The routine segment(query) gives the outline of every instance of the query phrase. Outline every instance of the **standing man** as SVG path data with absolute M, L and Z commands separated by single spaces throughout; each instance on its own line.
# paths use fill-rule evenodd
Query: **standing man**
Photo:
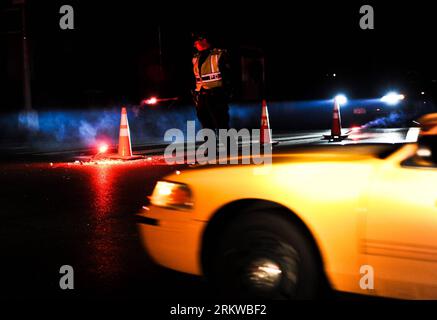
M 192 60 L 195 79 L 195 88 L 193 91 L 193 98 L 196 108 L 198 118 L 201 123 L 203 128 L 207 128 L 217 131 L 219 129 L 229 129 L 229 108 L 228 104 L 230 99 L 231 85 L 230 67 L 226 51 L 222 49 L 214 48 L 209 41 L 208 35 L 204 32 L 197 32 L 192 34 L 195 47 L 197 51 Z

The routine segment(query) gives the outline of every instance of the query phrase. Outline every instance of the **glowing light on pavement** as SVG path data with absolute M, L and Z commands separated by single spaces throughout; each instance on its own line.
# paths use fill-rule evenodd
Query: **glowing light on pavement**
M 143 158 L 132 160 L 127 161 L 120 159 L 102 158 L 90 157 L 84 158 L 84 159 L 57 165 L 58 166 L 63 166 L 63 165 L 79 167 L 105 166 L 148 166 L 167 165 L 163 156 L 152 156 L 154 157 Z
M 98 149 L 100 154 L 105 153 L 108 151 L 109 147 L 106 143 L 102 143 L 104 144 L 100 144 Z

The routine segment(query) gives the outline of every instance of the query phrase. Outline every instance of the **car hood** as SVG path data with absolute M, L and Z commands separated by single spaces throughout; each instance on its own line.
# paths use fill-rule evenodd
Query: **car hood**
M 319 146 L 301 146 L 293 148 L 288 147 L 275 149 L 272 155 L 272 165 L 290 162 L 329 162 L 333 161 L 338 162 L 358 161 L 368 159 L 383 159 L 401 147 L 404 144 L 372 144 L 362 145 L 341 145 Z M 189 171 L 207 169 L 223 169 L 235 166 L 242 166 L 241 161 L 242 157 L 239 157 L 239 164 L 199 164 L 193 165 L 186 169 Z M 251 164 L 252 167 L 257 165 Z
M 277 147 L 272 156 L 272 165 L 266 164 L 228 164 L 217 164 L 195 165 L 189 167 L 185 169 L 180 169 L 177 174 L 172 174 L 164 178 L 167 180 L 185 183 L 189 183 L 203 181 L 207 184 L 211 184 L 212 179 L 219 180 L 232 178 L 241 179 L 255 175 L 260 175 L 281 172 L 284 170 L 305 171 L 307 175 L 312 175 L 316 172 L 323 172 L 327 170 L 341 170 L 346 167 L 363 166 L 368 166 L 376 162 L 380 162 L 389 155 L 401 147 L 403 145 L 381 144 L 376 145 L 353 145 L 343 146 L 339 145 L 323 146 L 313 146 L 282 149 Z

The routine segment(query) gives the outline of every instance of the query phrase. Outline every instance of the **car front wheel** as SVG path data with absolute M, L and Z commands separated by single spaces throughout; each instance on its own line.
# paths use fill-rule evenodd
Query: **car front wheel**
M 278 214 L 273 209 L 268 211 L 256 209 L 245 212 L 229 223 L 218 243 L 217 250 L 214 255 L 211 275 L 213 282 L 221 294 L 227 297 L 242 298 L 297 299 L 313 299 L 316 295 L 321 276 L 318 260 L 310 241 L 301 229 L 286 218 Z

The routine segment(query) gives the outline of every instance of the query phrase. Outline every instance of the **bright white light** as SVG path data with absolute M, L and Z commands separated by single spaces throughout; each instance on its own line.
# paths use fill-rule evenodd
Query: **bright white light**
M 145 103 L 149 105 L 153 105 L 157 103 L 158 101 L 159 100 L 155 97 L 151 97 L 150 99 L 145 100 Z
M 257 267 L 259 268 L 257 269 L 271 275 L 278 275 L 282 273 L 282 271 L 276 266 L 272 264 L 273 265 L 269 265 Z
M 399 94 L 395 92 L 390 92 L 381 98 L 381 101 L 384 102 L 389 105 L 395 105 L 399 103 L 400 101 L 405 99 L 405 97 L 403 94 Z
M 104 143 L 100 145 L 98 149 L 99 151 L 99 153 L 105 153 L 107 152 L 109 147 L 108 146 L 108 145 Z
M 337 95 L 334 99 L 338 102 L 337 103 L 341 105 L 343 105 L 347 103 L 347 101 L 348 101 L 346 96 L 342 94 Z
M 167 196 L 171 195 L 175 186 L 175 184 L 167 182 L 161 181 L 159 181 L 156 186 L 155 190 L 159 196 Z
M 418 149 L 416 153 L 417 153 L 418 156 L 423 157 L 431 157 L 432 153 L 430 152 L 432 151 L 426 148 L 421 148 L 419 149 Z

